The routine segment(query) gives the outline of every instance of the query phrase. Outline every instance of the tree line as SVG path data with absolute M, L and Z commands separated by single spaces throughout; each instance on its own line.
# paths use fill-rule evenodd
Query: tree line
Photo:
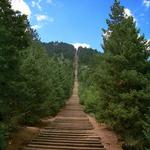
M 111 8 L 111 12 L 109 15 L 109 19 L 106 20 L 108 27 L 107 29 L 102 29 L 104 33 L 103 36 L 103 46 L 104 53 L 99 53 L 90 49 L 83 48 L 79 48 L 78 52 L 79 60 L 79 78 L 80 84 L 79 93 L 81 102 L 85 107 L 85 111 L 94 114 L 94 115 L 98 121 L 103 122 L 113 129 L 122 136 L 124 142 L 122 146 L 124 150 L 150 150 L 150 59 L 149 46 L 150 46 L 144 36 L 140 34 L 140 31 L 137 27 L 133 17 L 126 15 L 123 7 L 118 0 L 115 1 Z
M 75 50 L 73 46 L 69 44 L 56 42 L 48 43 L 42 43 L 39 39 L 37 32 L 31 29 L 27 16 L 21 14 L 20 12 L 12 10 L 9 0 L 1 0 L 0 3 L 0 150 L 4 150 L 6 148 L 9 136 L 13 131 L 16 131 L 17 127 L 23 125 L 33 125 L 39 121 L 42 117 L 56 114 L 62 106 L 64 106 L 65 102 L 71 94 L 72 90 L 74 76 L 73 67 L 74 52 Z

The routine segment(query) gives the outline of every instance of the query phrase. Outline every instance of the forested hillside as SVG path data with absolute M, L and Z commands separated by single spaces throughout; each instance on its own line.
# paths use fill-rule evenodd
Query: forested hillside
M 74 58 L 75 50 L 73 45 L 67 43 L 61 42 L 51 42 L 47 43 L 43 43 L 43 44 L 47 51 L 50 57 L 52 56 L 53 57 L 61 56 L 62 58 L 66 58 L 72 61 Z
M 79 59 L 79 70 L 80 92 L 81 103 L 84 104 L 86 111 L 94 114 L 98 121 L 106 123 L 110 127 L 120 134 L 125 142 L 122 147 L 126 150 L 150 150 L 150 65 L 148 47 L 147 40 L 140 33 L 132 16 L 127 16 L 124 11 L 124 7 L 120 3 L 120 2 L 116 0 L 111 8 L 110 18 L 106 20 L 108 27 L 107 29 L 103 29 L 104 34 L 103 37 L 103 47 L 104 53 L 98 57 L 100 57 L 98 62 L 93 63 L 93 60 L 97 60 L 97 56 L 95 52 L 89 49 L 86 54 L 84 49 L 79 49 L 78 53 Z
M 16 130 L 18 126 L 25 125 L 32 125 L 36 123 L 43 117 L 48 116 L 55 115 L 64 104 L 70 95 L 72 91 L 73 80 L 74 76 L 73 69 L 73 55 L 75 50 L 73 46 L 63 43 L 57 43 L 57 47 L 54 43 L 48 48 L 44 45 L 50 45 L 41 43 L 36 32 L 37 31 L 32 30 L 26 16 L 22 14 L 11 9 L 11 6 L 8 0 L 1 0 L 0 3 L 0 150 L 4 150 L 7 144 L 8 139 L 10 134 Z

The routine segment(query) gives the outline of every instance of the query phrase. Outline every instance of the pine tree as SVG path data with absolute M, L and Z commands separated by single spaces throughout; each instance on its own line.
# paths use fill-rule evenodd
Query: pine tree
M 104 52 L 104 62 L 102 66 L 101 66 L 98 85 L 100 89 L 100 94 L 101 98 L 99 102 L 99 112 L 96 116 L 101 119 L 123 135 L 126 141 L 130 146 L 130 144 L 142 149 L 143 140 L 143 120 L 145 119 L 142 114 L 146 114 L 150 105 L 149 99 L 150 97 L 150 89 L 148 85 L 150 81 L 148 78 L 149 67 L 148 56 L 149 56 L 146 50 L 146 41 L 143 36 L 140 35 L 140 31 L 136 28 L 136 24 L 132 16 L 128 16 L 125 14 L 124 7 L 120 5 L 120 1 L 116 0 L 111 8 L 110 19 L 107 20 L 108 27 L 107 31 L 103 29 L 104 33 L 103 40 L 104 38 L 104 46 L 103 44 Z
M 24 15 L 22 15 L 18 12 L 13 11 L 10 4 L 8 0 L 1 0 L 0 3 L 0 54 L 0 90 L 0 102 L 1 106 L 0 111 L 4 115 L 3 119 L 7 120 L 12 114 L 13 116 L 13 112 L 9 112 L 12 107 L 16 107 L 17 103 L 16 101 L 18 96 L 17 95 L 17 86 L 20 86 L 16 83 L 20 79 L 19 74 L 20 56 L 20 51 L 27 47 L 29 44 L 29 35 L 27 30 L 28 24 L 27 17 Z
M 30 40 L 30 36 L 28 28 L 29 24 L 28 23 L 26 15 L 22 15 L 18 12 L 13 11 L 11 8 L 10 2 L 7 0 L 1 0 L 0 3 L 0 149 L 4 149 L 5 145 L 5 136 L 6 132 L 6 128 L 13 127 L 16 121 L 16 119 L 14 118 L 18 111 L 18 104 L 20 103 L 19 94 L 19 90 L 21 86 L 19 82 L 21 78 L 19 71 L 20 64 L 21 60 L 20 55 L 20 51 L 27 47 L 29 44 Z
M 23 77 L 22 84 L 24 85 L 22 89 L 21 103 L 20 107 L 22 108 L 21 110 L 21 114 L 25 114 L 24 115 L 21 120 L 23 124 L 35 124 L 42 117 L 49 115 L 55 115 L 59 110 L 65 103 L 65 101 L 70 95 L 72 87 L 72 80 L 73 82 L 72 75 L 73 71 L 72 66 L 72 60 L 66 59 L 62 56 L 60 51 L 59 54 L 60 56 L 55 57 L 51 55 L 49 56 L 44 46 L 41 42 L 36 40 L 37 41 L 32 41 L 32 45 L 22 52 L 23 58 L 22 63 L 20 68 L 22 77 Z M 67 50 L 73 52 L 73 50 L 69 49 Z M 52 48 L 55 49 L 54 45 Z

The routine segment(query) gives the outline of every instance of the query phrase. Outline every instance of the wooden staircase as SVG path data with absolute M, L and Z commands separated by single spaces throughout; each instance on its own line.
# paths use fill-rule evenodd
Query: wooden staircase
M 79 103 L 78 91 L 77 70 L 77 69 L 75 69 L 75 81 L 74 86 L 73 93 L 71 97 L 67 103 L 65 107 L 56 117 L 54 121 L 47 127 L 41 130 L 40 134 L 29 143 L 24 149 L 25 150 L 106 150 L 102 144 L 101 141 L 100 137 L 96 136 L 93 131 L 93 127 L 88 118 L 84 112 L 82 107 Z M 76 68 L 77 68 L 77 58 L 76 60 Z

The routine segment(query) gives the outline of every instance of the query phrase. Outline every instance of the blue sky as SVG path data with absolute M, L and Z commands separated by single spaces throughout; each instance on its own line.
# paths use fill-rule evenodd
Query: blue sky
M 46 42 L 53 41 L 61 41 L 69 43 L 78 43 L 79 45 L 83 42 L 85 46 L 89 46 L 93 48 L 97 49 L 101 51 L 102 50 L 101 46 L 102 40 L 102 33 L 101 28 L 107 28 L 106 21 L 105 21 L 108 17 L 110 11 L 110 7 L 113 3 L 113 0 L 12 0 L 12 4 L 14 9 L 18 9 L 28 15 L 30 22 L 33 28 L 37 29 L 42 41 Z M 129 15 L 133 15 L 137 22 L 137 26 L 141 29 L 141 33 L 144 33 L 146 38 L 150 40 L 150 0 L 121 0 L 121 4 L 124 5 Z

